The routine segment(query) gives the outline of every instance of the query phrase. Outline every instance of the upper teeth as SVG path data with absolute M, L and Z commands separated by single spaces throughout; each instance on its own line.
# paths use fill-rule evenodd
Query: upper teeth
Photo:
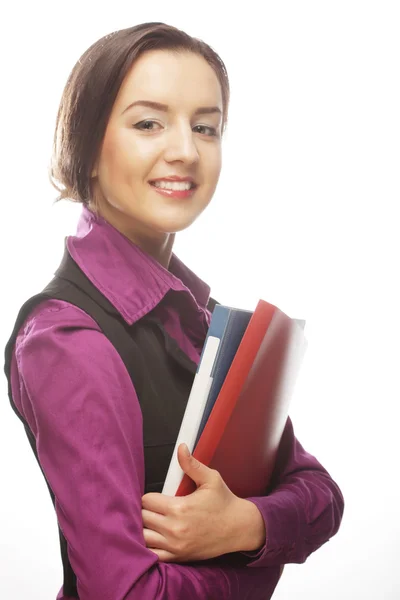
M 153 185 L 164 189 L 179 190 L 189 190 L 192 186 L 191 182 L 166 181 L 162 180 L 161 181 L 157 181 L 153 182 Z

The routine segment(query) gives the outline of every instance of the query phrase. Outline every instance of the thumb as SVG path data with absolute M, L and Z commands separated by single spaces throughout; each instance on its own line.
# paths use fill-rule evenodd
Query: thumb
M 180 444 L 178 448 L 178 461 L 183 471 L 195 482 L 197 486 L 200 486 L 210 482 L 213 477 L 213 471 L 205 465 L 192 456 L 186 444 Z

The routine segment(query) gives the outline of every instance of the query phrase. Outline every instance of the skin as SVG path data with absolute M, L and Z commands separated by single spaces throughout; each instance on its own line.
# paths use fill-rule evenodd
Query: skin
M 218 78 L 203 57 L 187 52 L 179 54 L 163 50 L 153 50 L 142 55 L 130 70 L 121 87 L 112 110 L 101 149 L 92 174 L 92 208 L 129 239 L 155 258 L 163 267 L 168 268 L 176 232 L 188 228 L 210 203 L 218 182 L 222 165 L 221 149 L 222 95 Z M 142 499 L 143 534 L 146 545 L 164 562 L 184 562 L 207 559 L 231 552 L 256 550 L 265 543 L 266 533 L 263 519 L 258 509 L 253 503 L 238 497 L 231 492 L 218 472 L 200 463 L 190 455 L 185 455 L 185 445 L 180 445 L 178 459 L 182 468 L 196 483 L 197 491 L 185 497 L 170 497 L 154 493 L 144 495 Z M 193 196 L 185 200 L 163 197 L 149 185 L 149 180 L 173 175 L 193 177 L 198 186 Z M 169 107 L 167 111 L 141 106 L 127 107 L 139 100 L 163 103 Z M 219 112 L 196 115 L 198 107 L 217 107 Z

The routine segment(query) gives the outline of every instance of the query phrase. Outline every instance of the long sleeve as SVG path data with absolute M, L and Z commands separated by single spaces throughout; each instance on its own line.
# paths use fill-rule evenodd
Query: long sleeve
M 144 470 L 141 410 L 131 380 L 117 352 L 92 319 L 81 310 L 61 301 L 50 300 L 33 315 L 18 337 L 12 362 L 11 377 L 14 402 L 35 436 L 39 460 L 56 500 L 55 505 L 58 522 L 68 544 L 69 558 L 77 579 L 78 592 L 81 600 L 189 599 L 254 600 L 270 598 L 279 578 L 279 567 L 259 569 L 238 568 L 210 562 L 193 565 L 168 564 L 159 562 L 158 557 L 145 546 L 141 513 L 141 497 L 143 493 Z
M 247 554 L 253 559 L 248 566 L 261 567 L 290 563 L 303 563 L 309 555 L 320 547 L 336 534 L 341 522 L 344 510 L 344 501 L 342 493 L 327 471 L 314 456 L 306 452 L 294 434 L 292 420 L 288 418 L 279 448 L 277 460 L 268 495 L 261 497 L 247 498 L 258 507 L 264 520 L 266 531 L 266 544 L 259 552 Z

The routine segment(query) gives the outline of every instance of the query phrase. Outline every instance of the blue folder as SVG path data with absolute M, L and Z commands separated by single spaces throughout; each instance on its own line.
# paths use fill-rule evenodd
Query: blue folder
M 216 305 L 213 313 L 208 335 L 213 335 L 220 338 L 221 340 L 211 375 L 213 381 L 208 396 L 195 444 L 196 445 L 206 424 L 219 393 L 241 341 L 247 327 L 254 312 L 244 310 L 236 309 L 220 305 Z

